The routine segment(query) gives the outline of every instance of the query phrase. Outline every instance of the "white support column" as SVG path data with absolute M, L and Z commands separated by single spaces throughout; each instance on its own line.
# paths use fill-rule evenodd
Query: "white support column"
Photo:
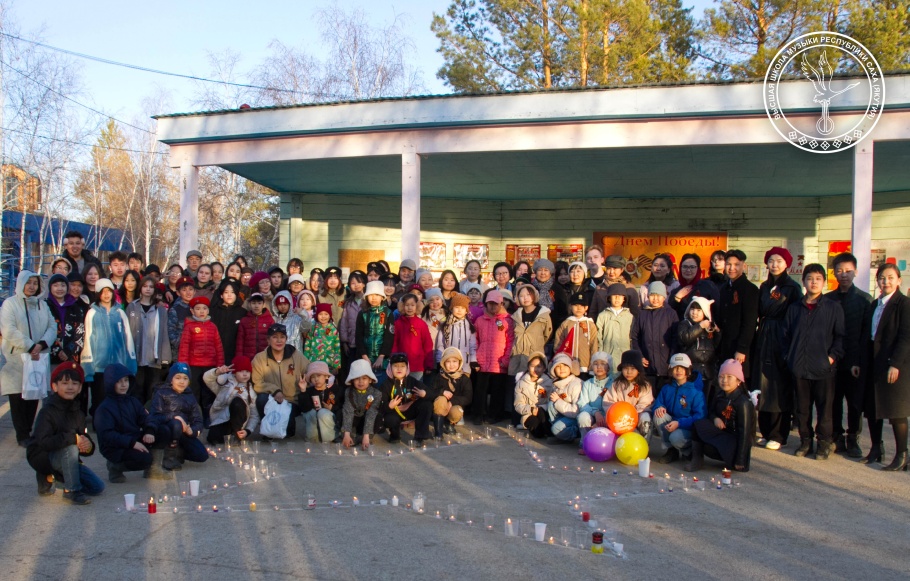
M 186 253 L 191 250 L 198 249 L 199 242 L 198 235 L 198 167 L 188 163 L 183 163 L 180 168 L 180 185 L 181 189 L 179 235 L 179 253 L 178 260 L 181 265 L 186 266 Z
M 412 144 L 404 147 L 402 158 L 402 180 L 401 243 L 401 260 L 411 259 L 419 263 L 419 248 L 421 225 L 421 185 L 420 158 Z
M 852 252 L 858 259 L 855 285 L 864 290 L 869 291 L 872 230 L 873 184 L 873 143 L 872 139 L 867 139 L 853 148 L 854 152 L 852 209 Z

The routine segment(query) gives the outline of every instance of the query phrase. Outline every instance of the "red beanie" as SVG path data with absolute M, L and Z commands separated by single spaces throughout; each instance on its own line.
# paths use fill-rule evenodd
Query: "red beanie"
M 785 248 L 779 247 L 773 247 L 765 253 L 764 258 L 764 264 L 766 264 L 771 256 L 775 254 L 781 256 L 784 260 L 788 269 L 792 263 L 792 256 L 790 252 Z
M 316 305 L 315 312 L 316 316 L 317 315 L 322 312 L 325 312 L 329 314 L 330 320 L 332 320 L 332 311 L 331 304 L 327 303 L 321 303 Z
M 244 371 L 251 372 L 251 359 L 247 356 L 240 355 L 236 355 L 232 361 L 233 370 L 235 373 L 239 371 Z
M 74 362 L 70 361 L 61 363 L 55 367 L 51 373 L 51 382 L 56 383 L 63 372 L 70 371 L 75 372 L 80 379 L 80 383 L 84 383 L 84 372 L 81 366 Z
M 210 303 L 209 299 L 203 296 L 194 297 L 194 298 L 190 300 L 189 305 L 191 309 L 200 304 L 209 307 Z

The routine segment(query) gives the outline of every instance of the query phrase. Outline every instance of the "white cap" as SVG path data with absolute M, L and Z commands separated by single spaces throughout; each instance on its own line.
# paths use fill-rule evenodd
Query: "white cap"
M 670 357 L 669 364 L 670 369 L 680 366 L 691 370 L 692 364 L 690 358 L 686 354 L 682 353 L 678 353 Z

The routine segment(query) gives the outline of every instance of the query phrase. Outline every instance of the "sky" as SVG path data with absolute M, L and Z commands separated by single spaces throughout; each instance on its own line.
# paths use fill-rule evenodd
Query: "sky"
M 22 36 L 34 38 L 38 33 L 46 44 L 82 53 L 151 68 L 206 77 L 210 74 L 207 55 L 229 49 L 242 54 L 241 69 L 249 70 L 267 55 L 269 41 L 276 39 L 320 57 L 320 35 L 314 13 L 332 0 L 261 0 L 257 2 L 234 0 L 161 0 L 151 3 L 123 0 L 12 0 L 12 18 L 20 27 Z M 198 109 L 192 102 L 193 92 L 199 89 L 193 81 L 132 70 L 76 58 L 85 88 L 79 100 L 115 117 L 131 121 L 155 113 L 185 112 Z M 443 61 L 437 52 L 438 42 L 430 29 L 433 12 L 444 13 L 451 0 L 336 0 L 339 6 L 346 9 L 361 7 L 376 25 L 388 25 L 398 13 L 407 17 L 404 28 L 416 47 L 414 63 L 420 69 L 428 94 L 449 93 L 449 89 L 435 76 Z M 167 111 L 143 111 L 142 101 L 161 91 L 171 94 Z M 689 0 L 698 15 L 712 0 Z

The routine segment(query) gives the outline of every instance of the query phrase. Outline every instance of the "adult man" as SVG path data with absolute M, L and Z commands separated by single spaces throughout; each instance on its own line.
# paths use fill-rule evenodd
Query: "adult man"
M 589 279 L 593 287 L 603 287 L 604 279 L 606 275 L 604 267 L 605 257 L 603 248 L 597 244 L 593 244 L 586 249 L 585 254 L 585 262 L 587 266 Z
M 201 252 L 195 249 L 187 252 L 186 257 L 186 269 L 188 276 L 195 278 L 199 267 L 202 264 L 203 256 Z
M 109 278 L 114 285 L 115 289 L 119 289 L 123 282 L 123 279 L 127 269 L 127 255 L 121 251 L 114 251 L 109 257 Z
M 747 255 L 739 249 L 725 252 L 725 270 L 728 280 L 720 290 L 720 297 L 716 305 L 716 323 L 722 332 L 721 343 L 718 352 L 718 360 L 723 361 L 732 358 L 744 365 L 756 331 L 758 311 L 759 288 L 744 276 Z M 749 366 L 743 365 L 744 371 L 748 378 Z
M 870 294 L 856 287 L 853 283 L 856 274 L 857 258 L 850 253 L 841 253 L 834 257 L 833 267 L 838 286 L 837 291 L 826 294 L 825 298 L 840 303 L 844 313 L 844 356 L 837 361 L 837 366 L 832 407 L 832 421 L 835 452 L 844 453 L 853 458 L 860 458 L 864 455 L 858 444 L 858 437 L 861 432 L 861 393 L 858 389 L 859 364 L 862 339 L 861 334 L 863 317 L 872 300 Z M 845 397 L 847 408 L 847 424 L 846 435 L 843 427 L 844 405 Z
M 416 262 L 411 259 L 406 259 L 400 263 L 398 276 L 399 280 L 393 297 L 396 301 L 402 295 L 408 292 L 415 281 L 415 275 L 417 268 Z
M 640 295 L 636 288 L 622 276 L 627 262 L 621 255 L 611 255 L 605 259 L 603 271 L 604 275 L 603 282 L 597 286 L 587 315 L 595 320 L 599 313 L 609 307 L 609 301 L 607 290 L 611 284 L 620 284 L 625 287 L 627 300 L 626 304 L 633 316 L 638 316 L 640 309 Z
M 85 243 L 83 235 L 79 231 L 71 230 L 66 233 L 64 237 L 64 248 L 65 246 L 64 258 L 71 264 L 71 270 L 80 273 L 84 272 L 85 266 L 92 263 L 96 264 L 101 271 L 101 262 L 90 252 L 84 249 Z
M 265 350 L 255 355 L 252 361 L 252 380 L 254 390 L 257 394 L 256 405 L 261 417 L 265 417 L 264 409 L 270 395 L 279 403 L 286 400 L 292 405 L 291 414 L 285 436 L 289 438 L 296 434 L 296 418 L 301 412 L 296 399 L 300 391 L 299 382 L 305 375 L 309 361 L 303 354 L 287 343 L 287 331 L 285 325 L 274 323 L 268 329 L 268 345 Z

